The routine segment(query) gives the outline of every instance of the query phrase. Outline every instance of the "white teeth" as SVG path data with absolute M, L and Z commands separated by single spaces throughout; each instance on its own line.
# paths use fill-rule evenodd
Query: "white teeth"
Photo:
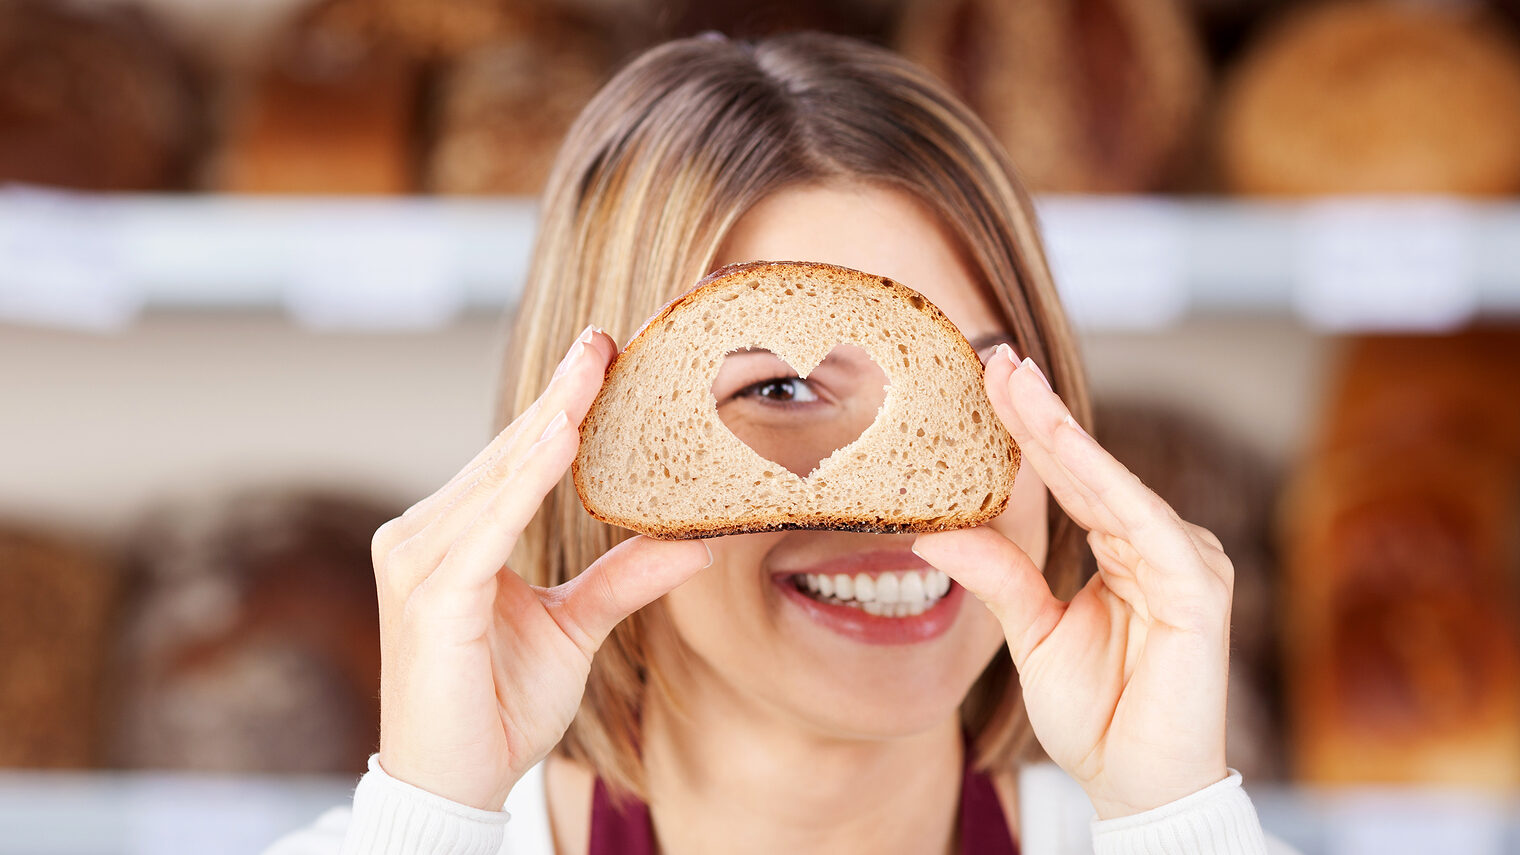
M 846 575 L 834 576 L 834 596 L 842 600 L 850 600 L 854 598 L 854 578 Z
M 875 601 L 877 597 L 876 592 L 876 582 L 868 575 L 861 573 L 854 576 L 854 596 L 857 601 L 866 602 Z
M 937 603 L 951 588 L 950 578 L 943 573 L 932 569 L 921 572 L 906 571 L 882 573 L 874 577 L 863 573 L 854 576 L 825 574 L 800 574 L 794 578 L 799 589 L 812 592 L 815 599 L 858 607 L 870 614 L 891 617 L 906 617 L 921 614 Z
M 901 579 L 899 593 L 900 601 L 909 604 L 921 604 L 926 598 L 925 586 L 920 575 L 915 572 L 904 573 Z

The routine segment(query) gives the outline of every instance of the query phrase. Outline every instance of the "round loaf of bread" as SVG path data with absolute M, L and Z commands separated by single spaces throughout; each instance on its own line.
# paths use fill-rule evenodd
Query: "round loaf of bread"
M 718 269 L 649 320 L 610 365 L 603 386 L 581 427 L 581 445 L 571 472 L 586 511 L 599 520 L 666 540 L 787 529 L 834 529 L 877 533 L 938 531 L 977 525 L 999 514 L 1006 505 L 1019 464 L 1019 450 L 991 408 L 976 352 L 942 312 L 918 293 L 887 278 L 831 265 L 803 262 L 755 262 Z M 857 438 L 827 456 L 805 478 L 761 456 L 723 425 L 711 389 L 726 355 L 749 347 L 769 350 L 805 378 L 838 344 L 856 344 L 885 372 L 889 385 L 875 420 Z
M 1508 194 L 1520 191 L 1520 48 L 1502 28 L 1474 17 L 1471 9 L 1384 0 L 1352 0 L 1308 7 L 1290 14 L 1247 53 L 1227 85 L 1220 107 L 1218 154 L 1226 182 L 1235 192 L 1286 195 L 1384 193 Z
M 1185 159 L 1208 82 L 1208 71 L 1195 28 L 1177 0 L 908 0 L 898 30 L 897 49 L 947 83 L 983 120 L 1004 146 L 1028 187 L 1037 193 L 1146 192 L 1166 184 Z

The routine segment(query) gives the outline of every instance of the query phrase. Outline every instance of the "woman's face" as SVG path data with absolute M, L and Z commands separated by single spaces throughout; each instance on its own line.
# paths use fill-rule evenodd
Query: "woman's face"
M 871 615 L 856 606 L 835 602 L 824 607 L 792 586 L 799 572 L 853 580 L 914 573 L 933 590 L 933 571 L 910 551 L 914 536 L 821 531 L 792 531 L 711 538 L 714 565 L 667 595 L 662 603 L 672 627 L 694 656 L 674 661 L 655 646 L 660 665 L 682 697 L 766 717 L 829 737 L 888 738 L 919 732 L 950 717 L 1004 640 L 1000 624 L 978 600 L 957 589 L 918 616 Z M 718 265 L 755 260 L 801 260 L 831 263 L 889 277 L 923 294 L 944 311 L 986 359 L 996 342 L 1009 340 L 987 296 L 980 291 L 947 232 L 932 213 L 903 192 L 866 184 L 825 184 L 781 190 L 751 209 L 734 227 L 717 258 Z M 840 435 L 825 437 L 831 448 L 845 443 L 871 422 L 881 393 L 848 406 L 837 378 L 883 374 L 859 351 L 844 347 L 804 380 L 788 379 L 756 387 L 785 365 L 765 354 L 729 357 L 712 387 L 726 424 L 760 424 L 772 403 L 791 400 L 836 405 L 839 416 L 819 422 Z M 1047 549 L 1046 488 L 1029 467 L 1022 467 L 1006 510 L 989 524 L 1015 541 L 1042 567 Z M 804 475 L 824 452 L 819 450 L 782 464 Z M 758 434 L 748 436 L 735 431 L 759 450 Z

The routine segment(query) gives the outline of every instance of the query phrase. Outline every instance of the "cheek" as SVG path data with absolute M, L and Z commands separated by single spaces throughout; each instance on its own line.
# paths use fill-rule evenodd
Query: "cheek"
M 774 535 L 763 534 L 720 537 L 706 540 L 715 558 L 712 565 L 667 594 L 664 599 L 665 611 L 679 636 L 698 653 L 705 656 L 723 648 L 743 647 L 745 638 L 764 632 L 766 624 L 771 621 L 772 607 L 766 602 L 771 593 L 764 587 L 770 583 L 759 572 L 760 563 Z
M 989 522 L 989 526 L 1014 542 L 1040 567 L 1044 568 L 1049 546 L 1049 493 L 1044 483 L 1028 464 L 1020 466 L 1010 498 L 1004 512 Z

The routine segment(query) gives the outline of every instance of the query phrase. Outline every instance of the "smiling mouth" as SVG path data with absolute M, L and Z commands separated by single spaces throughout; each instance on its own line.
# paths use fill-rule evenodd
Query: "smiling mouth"
M 884 572 L 877 574 L 792 574 L 787 580 L 803 595 L 826 604 L 856 608 L 871 615 L 887 617 L 909 617 L 918 615 L 931 608 L 949 591 L 951 584 L 948 576 L 938 570 L 921 571 Z

